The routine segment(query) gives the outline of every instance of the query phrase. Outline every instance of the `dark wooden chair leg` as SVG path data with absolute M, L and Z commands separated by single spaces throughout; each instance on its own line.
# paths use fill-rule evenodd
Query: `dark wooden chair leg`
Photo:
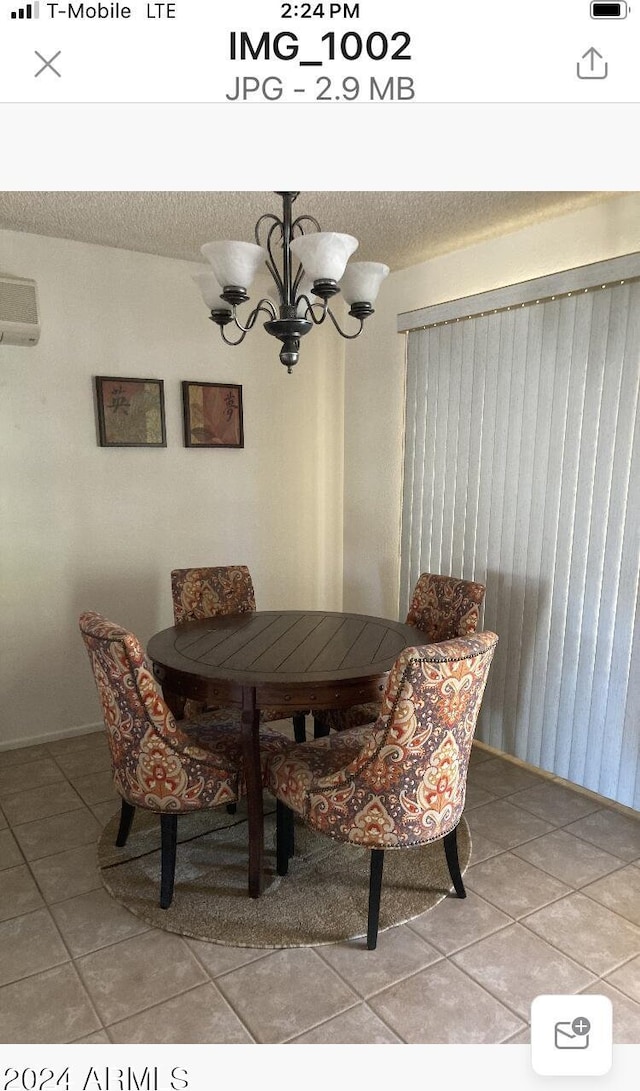
M 236 813 L 237 811 L 237 805 L 234 801 L 234 803 L 230 803 L 226 805 L 226 810 L 228 814 L 232 815 Z
M 160 818 L 161 824 L 161 872 L 160 905 L 161 909 L 168 909 L 172 901 L 174 886 L 177 840 L 177 826 L 178 816 L 174 814 L 162 814 Z
M 306 742 L 306 713 L 295 713 L 293 717 L 294 738 L 296 743 L 302 743 Z
M 294 812 L 289 808 L 287 808 L 287 847 L 288 855 L 291 860 L 295 853 L 295 839 L 294 816 Z
M 319 719 L 314 716 L 314 739 L 315 739 L 327 736 L 330 734 L 330 728 L 324 724 Z
M 376 949 L 378 931 L 380 902 L 384 857 L 384 849 L 373 849 L 371 854 L 369 896 L 367 939 L 367 949 L 372 950 Z
M 449 871 L 454 887 L 456 893 L 459 898 L 466 898 L 466 891 L 464 886 L 460 869 L 457 847 L 457 827 L 444 837 L 444 846 L 447 863 Z
M 117 847 L 122 847 L 125 845 L 129 835 L 135 814 L 135 807 L 123 799 L 122 801 L 119 827 L 115 843 Z
M 278 799 L 276 803 L 276 841 L 277 871 L 278 875 L 283 876 L 287 875 L 289 858 L 293 853 L 293 812 L 283 803 Z

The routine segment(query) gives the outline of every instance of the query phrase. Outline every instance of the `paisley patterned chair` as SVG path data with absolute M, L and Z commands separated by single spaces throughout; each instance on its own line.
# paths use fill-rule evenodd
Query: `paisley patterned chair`
M 95 612 L 85 612 L 80 616 L 79 626 L 89 656 L 101 702 L 109 746 L 115 787 L 122 799 L 120 823 L 115 845 L 125 846 L 137 807 L 159 814 L 161 827 L 161 865 L 160 906 L 167 910 L 173 898 L 178 816 L 192 811 L 234 804 L 245 792 L 241 740 L 235 725 L 208 721 L 206 716 L 178 725 L 158 690 L 149 664 L 140 644 L 134 635 Z M 274 754 L 290 741 L 280 733 L 260 729 L 264 764 L 268 753 Z
M 485 586 L 479 583 L 428 573 L 422 573 L 415 586 L 405 623 L 419 628 L 428 642 L 433 643 L 471 634 L 476 631 L 479 621 L 479 615 L 485 594 Z M 316 738 L 328 734 L 330 730 L 340 731 L 376 720 L 380 706 L 374 702 L 355 706 L 342 710 L 317 711 L 314 715 L 314 734 Z
M 286 875 L 293 850 L 293 815 L 299 815 L 309 827 L 332 838 L 371 850 L 367 948 L 376 948 L 384 851 L 405 849 L 442 839 L 452 881 L 458 897 L 466 897 L 458 860 L 456 830 L 464 808 L 468 764 L 477 719 L 498 636 L 488 630 L 468 637 L 404 649 L 389 673 L 377 721 L 298 745 L 289 742 L 288 748 L 268 757 L 266 784 L 277 800 L 277 873 Z
M 175 626 L 190 621 L 204 619 L 210 617 L 251 612 L 256 610 L 255 593 L 248 567 L 240 565 L 178 569 L 171 571 L 171 585 Z M 306 740 L 305 722 L 306 712 L 291 712 L 273 708 L 261 710 L 261 721 L 266 722 L 283 719 L 288 714 L 292 716 L 295 738 L 298 743 Z M 192 716 L 204 711 L 205 706 L 188 699 L 185 705 L 185 715 Z M 223 717 L 236 718 L 237 714 L 233 709 L 222 710 Z

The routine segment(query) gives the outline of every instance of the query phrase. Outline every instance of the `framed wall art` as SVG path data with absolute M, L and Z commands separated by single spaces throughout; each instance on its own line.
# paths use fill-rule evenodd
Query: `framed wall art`
M 234 384 L 230 384 L 182 381 L 184 427 L 184 443 L 186 447 L 215 447 L 242 448 L 244 444 L 242 396 L 242 386 Z
M 166 436 L 163 380 L 154 379 L 95 376 L 99 441 L 100 446 L 111 447 L 133 446 L 140 447 L 166 447 Z

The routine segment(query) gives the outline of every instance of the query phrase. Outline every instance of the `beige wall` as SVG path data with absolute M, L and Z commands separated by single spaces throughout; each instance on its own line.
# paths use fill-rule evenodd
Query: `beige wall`
M 360 339 L 349 346 L 345 376 L 344 560 L 344 607 L 390 616 L 398 615 L 399 554 L 402 482 L 405 336 L 396 333 L 396 314 L 568 268 L 640 250 L 640 194 L 634 193 L 447 255 L 390 275 L 383 285 L 376 309 L 374 340 Z
M 91 607 L 132 628 L 144 640 L 171 621 L 169 571 L 177 565 L 242 562 L 251 566 L 259 606 L 350 608 L 396 617 L 402 470 L 404 338 L 395 332 L 398 312 L 640 249 L 640 196 L 633 194 L 392 274 L 384 284 L 376 312 L 360 339 L 344 344 L 332 329 L 311 332 L 296 370 L 289 377 L 277 360 L 277 346 L 258 329 L 236 350 L 221 345 L 189 278 L 189 263 L 11 232 L 0 232 L 0 270 L 38 280 L 44 332 L 35 349 L 0 347 L 0 555 L 1 573 L 0 642 L 1 707 L 0 746 L 24 744 L 98 722 L 97 697 L 76 626 L 79 611 Z M 96 444 L 92 378 L 97 373 L 165 378 L 168 449 L 101 449 Z M 186 450 L 182 445 L 180 382 L 182 378 L 243 383 L 246 443 L 245 450 Z
M 343 380 L 343 344 L 332 329 L 313 331 L 291 376 L 278 361 L 278 345 L 259 328 L 236 350 L 221 344 L 189 275 L 189 263 L 19 233 L 0 232 L 0 271 L 33 278 L 38 282 L 42 320 L 41 342 L 35 348 L 0 347 L 0 654 L 1 698 L 0 745 L 22 745 L 82 728 L 100 720 L 95 686 L 77 628 L 78 613 L 91 608 L 132 629 L 143 640 L 172 621 L 169 574 L 172 567 L 202 564 L 246 563 L 252 572 L 259 607 L 341 608 Z M 97 446 L 92 377 L 97 374 L 164 378 L 168 448 L 150 450 L 105 448 Z M 245 439 L 244 450 L 196 450 L 183 448 L 180 380 L 240 382 L 243 388 Z

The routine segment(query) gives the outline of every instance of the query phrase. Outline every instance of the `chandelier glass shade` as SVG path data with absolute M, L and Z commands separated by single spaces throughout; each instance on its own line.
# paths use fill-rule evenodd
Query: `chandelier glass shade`
M 290 374 L 298 359 L 301 338 L 329 318 L 340 335 L 348 340 L 357 337 L 362 330 L 365 319 L 375 312 L 373 306 L 382 282 L 389 272 L 387 265 L 375 262 L 348 263 L 359 242 L 351 235 L 321 231 L 318 222 L 310 216 L 293 217 L 293 206 L 298 192 L 279 192 L 282 202 L 282 218 L 269 213 L 260 217 L 255 226 L 255 243 L 236 241 L 217 241 L 204 244 L 200 250 L 209 263 L 193 276 L 213 321 L 220 329 L 223 340 L 230 345 L 240 345 L 261 314 L 265 316 L 264 329 L 281 342 L 280 359 Z M 242 323 L 237 312 L 238 306 L 249 301 L 248 289 L 264 264 L 274 280 L 274 288 L 255 305 Z M 351 332 L 342 329 L 329 305 L 329 300 L 341 291 L 357 324 Z M 235 330 L 233 338 L 227 335 L 226 326 Z

